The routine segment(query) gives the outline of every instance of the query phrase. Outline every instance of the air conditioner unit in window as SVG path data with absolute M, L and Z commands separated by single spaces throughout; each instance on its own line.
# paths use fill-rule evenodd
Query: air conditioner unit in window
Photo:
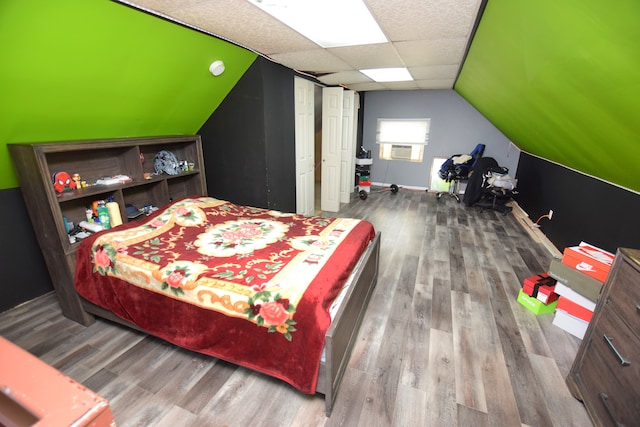
M 411 160 L 412 156 L 412 145 L 400 145 L 392 144 L 391 155 L 392 159 L 403 160 Z

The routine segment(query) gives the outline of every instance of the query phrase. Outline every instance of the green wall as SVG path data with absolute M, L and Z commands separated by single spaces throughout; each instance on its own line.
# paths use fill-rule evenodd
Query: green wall
M 6 145 L 13 142 L 38 142 L 155 135 L 194 134 L 200 128 L 255 59 L 257 54 L 218 39 L 107 0 L 0 0 L 0 189 L 13 188 L 18 186 Z M 226 72 L 215 78 L 208 71 L 209 64 L 218 58 L 225 62 Z
M 525 151 L 632 190 L 640 191 L 640 28 L 640 2 L 636 0 L 620 0 L 612 3 L 599 0 L 489 0 L 455 89 L 520 148 Z

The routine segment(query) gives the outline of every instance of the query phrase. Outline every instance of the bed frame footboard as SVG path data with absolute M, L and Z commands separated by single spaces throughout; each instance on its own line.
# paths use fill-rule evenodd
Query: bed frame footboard
M 357 264 L 349 279 L 350 285 L 347 294 L 338 310 L 326 335 L 325 347 L 326 351 L 325 363 L 321 365 L 319 374 L 317 391 L 325 395 L 325 405 L 327 418 L 331 415 L 337 392 L 346 368 L 365 312 L 370 298 L 377 283 L 381 234 L 378 232 Z

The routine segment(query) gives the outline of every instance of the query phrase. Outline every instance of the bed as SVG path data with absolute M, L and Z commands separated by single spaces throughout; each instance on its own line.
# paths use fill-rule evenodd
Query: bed
M 344 218 L 310 217 L 239 205 L 205 196 L 180 199 L 139 220 L 97 233 L 82 241 L 77 252 L 74 286 L 86 311 L 144 331 L 181 347 L 225 360 L 283 380 L 302 392 L 324 394 L 327 417 L 331 414 L 336 394 L 368 302 L 377 281 L 380 237 L 368 221 Z

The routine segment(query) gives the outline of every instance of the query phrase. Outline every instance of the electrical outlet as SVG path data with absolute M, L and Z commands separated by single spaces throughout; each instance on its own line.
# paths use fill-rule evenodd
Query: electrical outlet
M 549 220 L 551 220 L 553 215 L 553 210 L 549 210 L 549 212 L 548 216 Z

